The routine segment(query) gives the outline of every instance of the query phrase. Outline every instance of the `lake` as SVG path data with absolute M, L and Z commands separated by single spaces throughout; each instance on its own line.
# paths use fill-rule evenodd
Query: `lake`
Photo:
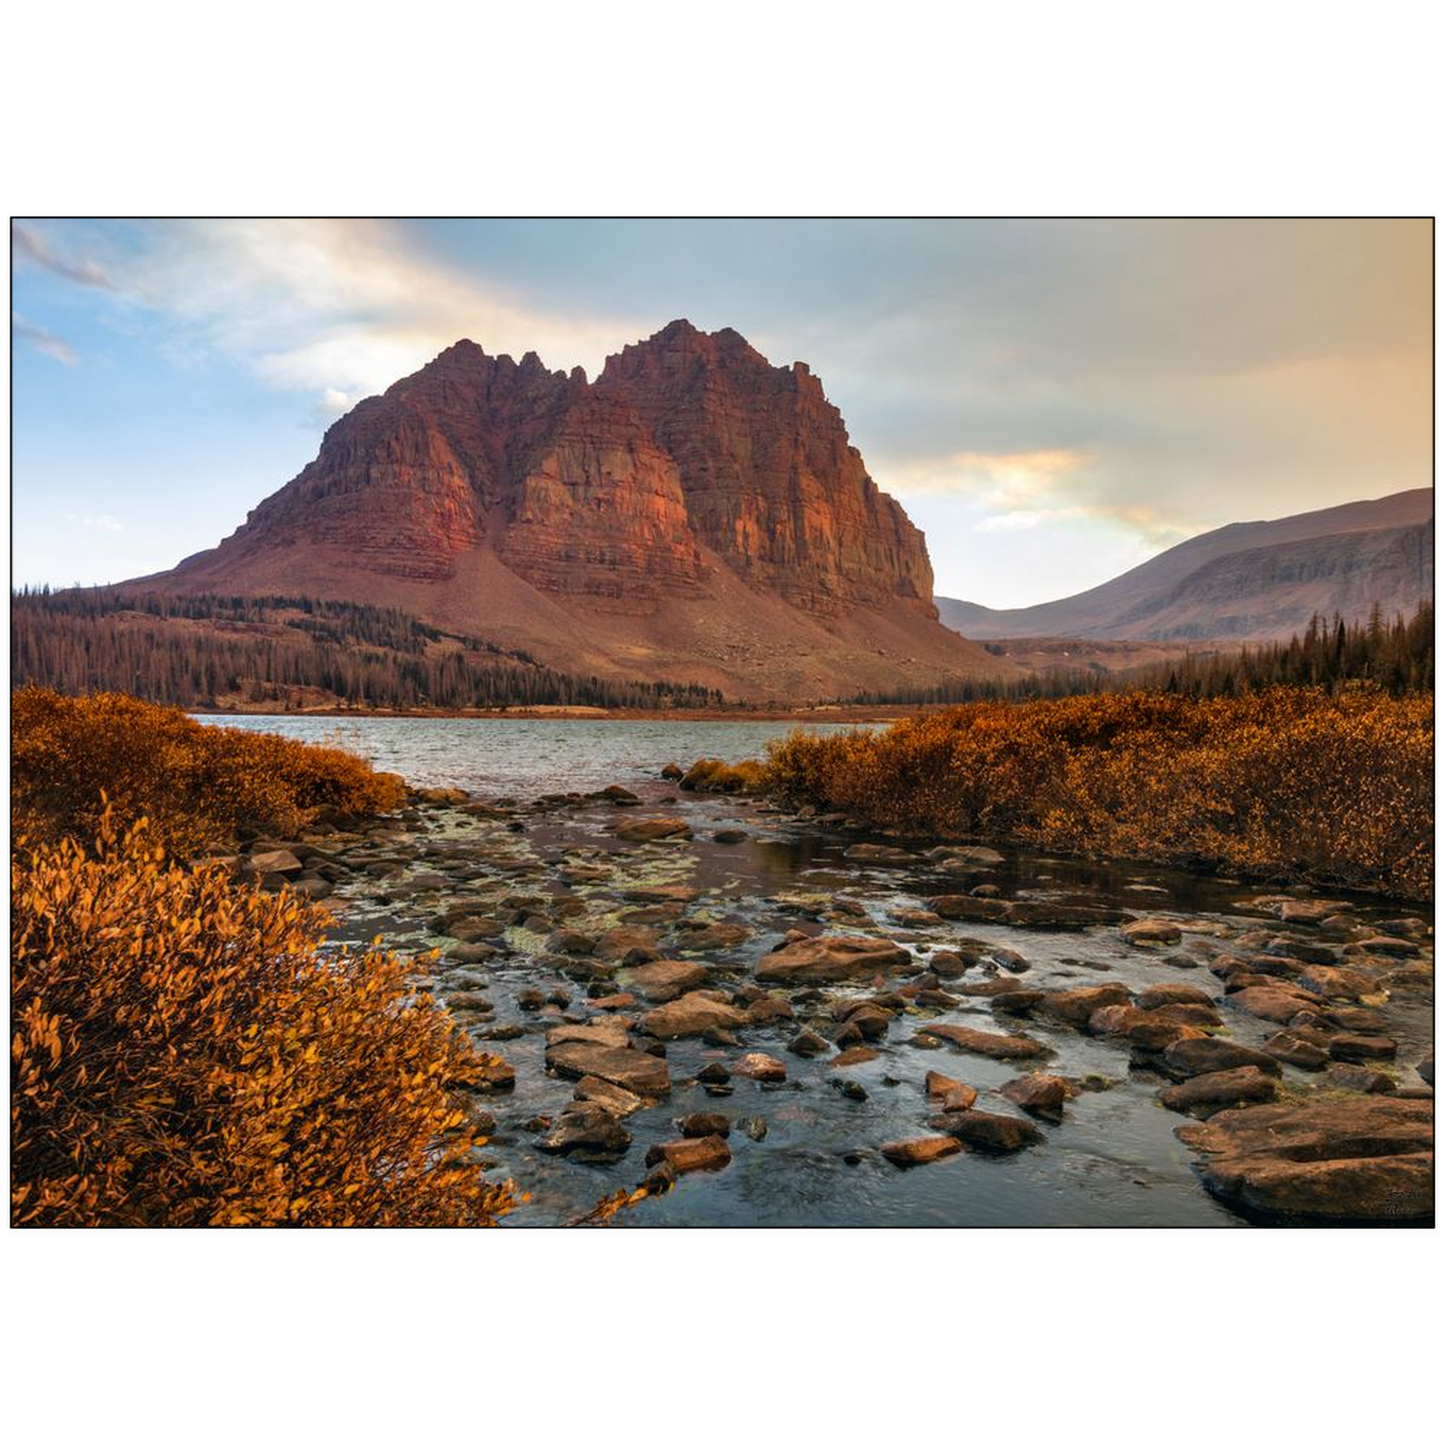
M 309 743 L 338 743 L 362 755 L 382 770 L 399 773 L 415 786 L 451 786 L 488 794 L 516 793 L 526 797 L 567 789 L 586 790 L 655 777 L 671 761 L 685 768 L 699 757 L 719 757 L 731 763 L 763 755 L 768 742 L 785 737 L 798 725 L 792 722 L 380 717 L 349 718 L 282 715 L 198 716 L 201 722 L 275 733 Z M 854 724 L 809 724 L 807 730 L 822 733 L 853 730 Z

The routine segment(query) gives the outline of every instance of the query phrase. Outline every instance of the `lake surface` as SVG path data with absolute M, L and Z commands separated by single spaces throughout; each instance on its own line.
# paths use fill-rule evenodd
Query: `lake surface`
M 1040 1017 L 1003 1019 L 984 997 L 958 996 L 950 1008 L 907 1009 L 892 1021 L 875 1058 L 843 1070 L 786 1049 L 801 1023 L 827 1033 L 835 1005 L 878 988 L 883 980 L 791 993 L 797 1019 L 742 1028 L 737 1045 L 691 1038 L 666 1043 L 672 1095 L 623 1121 L 634 1142 L 620 1160 L 588 1165 L 538 1149 L 545 1126 L 572 1102 L 575 1083 L 545 1070 L 546 1030 L 599 1017 L 594 1001 L 628 986 L 552 951 L 552 930 L 578 930 L 600 938 L 618 927 L 651 929 L 660 955 L 705 965 L 713 988 L 737 990 L 789 930 L 875 935 L 903 944 L 920 961 L 967 938 L 1008 958 L 1027 988 L 1060 989 L 1120 982 L 1136 993 L 1156 982 L 1198 985 L 1220 1005 L 1230 1039 L 1257 1047 L 1279 1027 L 1229 1007 L 1209 964 L 1263 928 L 1287 932 L 1258 901 L 1265 888 L 1168 869 L 1052 858 L 1012 849 L 987 877 L 1005 897 L 1109 904 L 1178 924 L 1184 938 L 1169 949 L 1132 948 L 1114 927 L 1064 931 L 942 921 L 902 924 L 896 914 L 961 886 L 923 855 L 932 840 L 916 840 L 910 866 L 875 867 L 844 856 L 859 835 L 831 831 L 752 799 L 683 794 L 657 776 L 664 763 L 759 756 L 791 723 L 257 717 L 205 719 L 312 741 L 340 741 L 419 786 L 455 786 L 501 804 L 494 809 L 411 809 L 380 835 L 341 845 L 348 872 L 335 891 L 336 939 L 363 945 L 377 935 L 418 961 L 417 982 L 454 1006 L 461 1026 L 516 1070 L 515 1090 L 483 1100 L 497 1121 L 487 1152 L 492 1168 L 532 1196 L 505 1224 L 518 1227 L 568 1223 L 606 1195 L 641 1181 L 648 1147 L 678 1138 L 677 1119 L 695 1111 L 726 1113 L 733 1122 L 728 1168 L 683 1175 L 674 1189 L 619 1216 L 618 1225 L 1239 1225 L 1247 1222 L 1206 1194 L 1175 1128 L 1188 1120 L 1157 1102 L 1162 1081 L 1118 1044 Z M 1040 1067 L 1097 1085 L 1072 1099 L 1041 1145 L 1005 1158 L 968 1153 L 902 1172 L 877 1152 L 882 1142 L 932 1133 L 923 1077 L 936 1069 L 980 1090 L 978 1109 L 1017 1115 L 995 1091 L 1029 1066 L 917 1046 L 918 1026 L 943 1021 L 996 1032 L 1022 1028 L 1055 1052 Z M 431 954 L 457 947 L 440 918 L 459 903 L 474 903 L 506 921 L 486 962 L 459 966 Z M 1403 1083 L 1432 1045 L 1431 999 L 1402 993 L 1386 1010 Z M 700 1069 L 756 1049 L 786 1062 L 788 1081 L 775 1086 L 735 1077 L 721 1098 L 695 1081 Z M 692 838 L 638 846 L 617 838 L 620 821 L 662 815 L 686 819 Z M 1356 896 L 1350 917 L 1371 922 L 1425 911 Z M 689 931 L 715 924 L 741 925 L 742 937 L 729 946 L 695 949 Z M 614 782 L 635 790 L 643 805 L 623 810 L 587 794 Z M 1318 1078 L 1286 1068 L 1286 1086 L 1308 1090 Z M 999 974 L 987 961 L 959 983 Z M 762 1119 L 767 1135 L 751 1140 L 744 1122 Z M 649 1005 L 640 999 L 624 1015 L 639 1023 Z M 850 1098 L 838 1089 L 845 1076 L 863 1091 Z M 745 832 L 742 843 L 717 838 L 724 829 Z M 531 801 L 570 790 L 571 800 Z M 490 1042 L 497 1028 L 518 1036 Z
M 310 743 L 338 743 L 368 758 L 379 769 L 402 774 L 414 786 L 451 786 L 491 795 L 513 793 L 526 798 L 558 790 L 591 790 L 616 782 L 627 784 L 654 778 L 669 761 L 685 767 L 700 757 L 717 757 L 731 763 L 763 755 L 768 742 L 785 737 L 799 725 L 792 722 L 380 717 L 348 718 L 277 715 L 198 716 L 200 722 L 274 733 Z M 808 724 L 809 732 L 853 731 L 855 724 Z

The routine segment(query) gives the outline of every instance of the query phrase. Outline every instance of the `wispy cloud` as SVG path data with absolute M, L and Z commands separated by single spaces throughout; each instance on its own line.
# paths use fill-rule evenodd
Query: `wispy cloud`
M 116 275 L 133 302 L 169 324 L 177 351 L 217 352 L 242 362 L 276 385 L 309 393 L 319 412 L 332 417 L 418 368 L 447 346 L 467 336 L 492 353 L 520 356 L 533 349 L 555 370 L 580 364 L 595 373 L 608 353 L 652 330 L 655 318 L 600 317 L 573 309 L 556 315 L 428 255 L 396 222 L 300 220 L 169 223 L 154 228 Z
M 107 532 L 119 532 L 124 530 L 122 523 L 111 514 L 100 514 L 99 515 L 67 513 L 66 520 L 71 521 L 91 530 Z
M 54 274 L 79 285 L 109 290 L 114 288 L 106 271 L 96 262 L 89 260 L 69 260 L 55 253 L 40 234 L 19 222 L 12 222 L 12 260 L 34 264 Z
M 79 358 L 73 348 L 63 339 L 38 326 L 28 322 L 12 311 L 12 331 L 15 336 L 28 342 L 37 350 L 69 366 L 77 366 Z

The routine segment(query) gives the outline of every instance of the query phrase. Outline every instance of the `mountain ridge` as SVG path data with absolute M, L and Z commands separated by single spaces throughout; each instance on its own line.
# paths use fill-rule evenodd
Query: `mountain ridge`
M 1054 636 L 1129 640 L 1250 642 L 1281 639 L 1303 630 L 1314 613 L 1359 619 L 1377 604 L 1387 613 L 1410 610 L 1433 591 L 1433 488 L 1422 488 L 1267 521 L 1233 523 L 1189 539 L 1107 582 L 1067 598 L 1020 609 L 994 609 L 952 598 L 936 598 L 944 623 L 977 640 Z

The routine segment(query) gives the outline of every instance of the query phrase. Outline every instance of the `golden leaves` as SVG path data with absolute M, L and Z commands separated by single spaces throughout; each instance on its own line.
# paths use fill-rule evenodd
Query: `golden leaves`
M 19 838 L 13 858 L 12 1221 L 49 1224 L 490 1224 L 515 1203 L 511 1184 L 488 1184 L 472 1160 L 482 1141 L 449 1085 L 478 1067 L 472 1046 L 430 998 L 409 992 L 402 960 L 379 950 L 317 954 L 324 912 L 230 883 L 220 869 L 157 865 L 146 827 L 120 834 L 106 811 L 88 848 L 72 838 L 40 846 Z
M 1365 688 L 1331 696 L 1317 690 L 1281 687 L 1241 697 L 1194 698 L 1158 693 L 1099 695 L 1025 703 L 980 703 L 907 719 L 885 730 L 821 737 L 798 732 L 771 748 L 764 783 L 769 792 L 913 834 L 987 837 L 1051 849 L 1278 873 L 1413 897 L 1429 897 L 1431 882 L 1433 703 L 1428 694 L 1398 698 Z

